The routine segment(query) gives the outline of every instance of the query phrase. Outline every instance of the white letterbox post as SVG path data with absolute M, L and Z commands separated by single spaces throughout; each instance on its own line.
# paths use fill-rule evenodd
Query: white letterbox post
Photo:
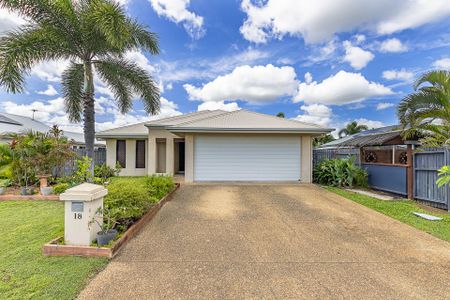
M 60 200 L 65 202 L 65 225 L 64 240 L 66 245 L 76 245 L 89 246 L 96 238 L 96 233 L 102 229 L 97 222 L 93 222 L 94 217 L 101 225 L 102 221 L 102 216 L 97 213 L 103 209 L 103 198 L 107 193 L 107 189 L 102 186 L 88 183 L 84 183 L 67 190 L 62 194 L 60 196 Z

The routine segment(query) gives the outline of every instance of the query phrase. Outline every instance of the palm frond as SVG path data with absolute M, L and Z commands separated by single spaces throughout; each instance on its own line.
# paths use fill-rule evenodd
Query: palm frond
M 78 22 L 72 2 L 67 0 L 62 1 L 46 0 L 2 0 L 0 3 L 0 7 L 14 12 L 27 19 L 31 20 L 36 24 L 43 26 L 46 26 L 58 28 L 64 32 L 73 39 L 75 39 L 80 36 Z
M 104 74 L 109 74 L 110 78 L 115 77 L 114 81 L 121 81 L 129 89 L 137 94 L 142 99 L 146 111 L 151 114 L 155 114 L 159 112 L 160 107 L 159 94 L 159 90 L 153 80 L 148 74 L 147 72 L 134 63 L 123 59 L 118 59 L 110 58 L 96 63 L 96 67 Z M 127 111 L 132 107 L 124 103 L 118 103 L 122 113 Z M 116 99 L 120 101 L 120 96 Z
M 83 94 L 84 76 L 84 70 L 83 65 L 72 62 L 68 68 L 63 72 L 62 77 L 62 89 L 64 97 L 64 102 L 66 111 L 69 117 L 69 120 L 73 122 L 77 122 L 81 121 L 82 105 Z
M 142 48 L 148 51 L 152 54 L 155 55 L 159 53 L 158 38 L 156 34 L 147 30 L 147 28 L 134 21 L 130 20 L 129 21 L 131 29 L 131 37 L 129 46 L 132 48 Z
M 33 65 L 42 61 L 68 57 L 72 54 L 75 54 L 70 44 L 68 44 L 66 36 L 62 36 L 60 32 L 49 26 L 39 27 L 28 25 L 22 27 L 15 31 L 11 32 L 7 35 L 0 38 L 0 85 L 4 86 L 8 92 L 16 93 L 23 90 L 24 77 L 29 71 Z

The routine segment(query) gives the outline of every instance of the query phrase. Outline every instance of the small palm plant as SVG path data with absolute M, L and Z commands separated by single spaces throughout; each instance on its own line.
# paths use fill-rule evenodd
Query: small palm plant
M 92 158 L 94 153 L 95 125 L 94 97 L 95 91 L 94 76 L 98 75 L 114 94 L 119 110 L 124 114 L 132 108 L 132 101 L 135 95 L 143 99 L 145 110 L 151 114 L 155 114 L 160 110 L 159 91 L 154 81 L 147 72 L 135 63 L 124 58 L 127 52 L 133 50 L 146 50 L 153 54 L 159 53 L 156 35 L 129 17 L 116 1 L 108 0 L 1 0 L 0 7 L 15 12 L 31 22 L 0 37 L 0 84 L 9 92 L 16 93 L 24 91 L 25 77 L 35 64 L 50 60 L 65 60 L 71 62 L 62 75 L 62 87 L 65 103 L 65 109 L 71 121 L 76 122 L 83 120 L 87 157 Z M 93 162 L 90 170 L 93 174 Z

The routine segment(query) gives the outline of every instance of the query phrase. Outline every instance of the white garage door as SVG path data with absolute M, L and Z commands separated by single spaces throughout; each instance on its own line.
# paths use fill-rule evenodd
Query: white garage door
M 294 137 L 278 136 L 263 137 L 235 136 L 196 136 L 194 144 L 194 181 L 286 181 L 299 180 L 300 176 L 300 139 L 298 136 Z

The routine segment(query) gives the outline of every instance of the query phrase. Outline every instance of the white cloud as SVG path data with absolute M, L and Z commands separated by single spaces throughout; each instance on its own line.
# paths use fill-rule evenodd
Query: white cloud
M 6 9 L 0 9 L 0 33 L 3 33 L 12 30 L 16 29 L 19 26 L 23 25 L 27 23 L 26 20 L 25 20 L 15 13 L 11 12 Z
M 399 39 L 395 38 L 391 38 L 384 41 L 380 44 L 380 52 L 385 52 L 383 53 L 390 52 L 397 53 L 402 52 L 406 52 L 408 49 L 408 47 L 402 43 Z
M 355 120 L 358 124 L 360 124 L 368 126 L 369 129 L 372 129 L 386 126 L 383 122 L 375 120 L 371 120 L 364 118 L 360 118 Z
M 305 82 L 308 84 L 312 82 L 313 80 L 312 74 L 310 72 L 306 72 L 308 73 L 305 73 L 304 78 L 305 78 Z
M 166 81 L 185 81 L 191 79 L 212 79 L 223 73 L 228 72 L 241 65 L 252 65 L 261 62 L 271 55 L 269 52 L 249 48 L 245 50 L 235 53 L 229 55 L 225 55 L 215 59 L 191 59 L 168 62 L 161 62 L 159 66 L 158 75 L 161 80 Z
M 160 98 L 161 104 L 160 114 L 154 116 L 150 116 L 145 113 L 133 110 L 126 114 L 121 114 L 116 104 L 112 99 L 103 97 L 95 98 L 95 110 L 97 116 L 101 116 L 108 121 L 98 121 L 97 117 L 96 130 L 98 131 L 154 119 L 179 115 L 181 114 L 176 103 L 170 101 L 163 97 Z M 9 113 L 31 117 L 33 114 L 32 109 L 36 109 L 35 119 L 43 122 L 50 126 L 56 124 L 66 131 L 71 131 L 82 132 L 82 124 L 75 124 L 70 122 L 64 110 L 64 99 L 60 97 L 49 101 L 37 101 L 27 104 L 18 104 L 12 101 L 1 102 L 0 105 L 1 110 Z
M 40 79 L 44 81 L 57 82 L 61 80 L 61 75 L 66 68 L 68 67 L 69 63 L 68 61 L 60 60 L 52 60 L 50 61 L 46 61 L 38 64 L 34 66 L 31 70 L 31 75 L 35 75 Z
M 171 90 L 173 89 L 173 84 L 171 83 L 167 83 L 169 84 L 166 84 L 165 88 L 170 91 Z
M 192 12 L 187 9 L 190 3 L 190 0 L 149 0 L 152 6 L 155 11 L 159 16 L 163 16 L 174 22 L 178 24 L 181 23 L 184 27 L 188 34 L 194 39 L 198 39 L 202 37 L 205 33 L 205 29 L 203 27 L 203 17 L 199 16 Z
M 320 104 L 313 104 L 309 105 L 303 105 L 300 107 L 305 113 L 301 115 L 298 115 L 295 119 L 302 122 L 311 123 L 323 126 L 329 126 L 331 119 L 332 113 L 332 109 L 324 105 Z
M 48 88 L 44 91 L 37 91 L 37 95 L 38 94 L 49 96 L 54 96 L 58 94 L 58 93 L 55 88 L 51 85 L 50 84 L 46 87 Z
M 436 22 L 450 14 L 450 7 L 447 0 L 417 0 L 401 1 L 383 0 L 371 1 L 349 0 L 324 0 L 320 1 L 300 0 L 276 0 L 260 1 L 242 0 L 241 7 L 247 17 L 240 29 L 241 33 L 245 39 L 257 43 L 263 43 L 272 38 L 281 38 L 285 35 L 302 36 L 306 43 L 315 43 L 330 40 L 336 33 L 363 30 L 368 30 L 380 34 L 389 34 L 406 29 L 413 28 L 432 22 Z
M 252 103 L 265 103 L 270 102 L 284 95 L 292 95 L 297 84 L 295 70 L 290 66 L 278 67 L 269 64 L 265 66 L 257 66 L 251 67 L 247 65 L 237 67 L 230 73 L 219 77 L 201 87 L 196 87 L 192 85 L 188 84 L 183 85 L 191 100 L 211 101 L 215 102 L 240 100 Z
M 152 65 L 150 63 L 146 56 L 140 51 L 130 51 L 126 53 L 125 58 L 135 63 L 140 67 L 152 74 L 156 72 L 156 68 Z
M 363 50 L 362 48 L 355 46 L 354 46 L 348 41 L 344 41 L 345 55 L 343 59 L 344 61 L 349 62 L 352 67 L 357 70 L 359 70 L 363 68 L 372 60 L 373 60 L 374 56 L 370 51 Z
M 359 73 L 351 73 L 343 71 L 339 71 L 338 73 L 325 79 L 320 84 L 315 81 L 308 83 L 301 82 L 298 87 L 298 92 L 292 101 L 297 102 L 303 101 L 306 103 L 317 103 L 329 105 L 331 104 L 340 105 L 362 101 L 370 97 L 378 97 L 393 94 L 393 91 L 389 88 L 381 84 L 373 82 L 369 82 L 364 76 Z
M 126 114 L 121 114 L 116 105 L 111 106 L 106 109 L 106 113 L 108 114 L 108 120 L 112 121 L 96 122 L 96 130 L 100 131 L 127 125 L 152 120 L 179 115 L 183 114 L 178 110 L 178 105 L 172 101 L 169 100 L 163 97 L 160 98 L 161 104 L 160 113 L 154 116 L 150 116 L 145 113 L 137 113 L 136 111 L 132 111 Z
M 382 76 L 384 79 L 391 80 L 395 80 L 408 81 L 414 78 L 414 73 L 406 70 L 404 69 L 400 69 L 402 70 L 389 70 L 383 71 Z
M 441 69 L 450 69 L 450 58 L 442 58 L 444 59 L 435 60 L 437 61 L 433 62 L 433 67 Z
M 376 110 L 383 110 L 388 108 L 393 107 L 396 105 L 392 103 L 382 102 L 380 103 L 378 103 L 376 107 Z
M 238 110 L 240 109 L 239 105 L 235 102 L 226 103 L 223 101 L 219 101 L 221 102 L 205 102 L 199 105 L 198 107 L 198 111 L 209 110 L 216 110 L 233 111 Z
M 356 43 L 359 44 L 363 43 L 366 39 L 365 35 L 361 34 L 358 34 L 353 37 L 354 38 Z

